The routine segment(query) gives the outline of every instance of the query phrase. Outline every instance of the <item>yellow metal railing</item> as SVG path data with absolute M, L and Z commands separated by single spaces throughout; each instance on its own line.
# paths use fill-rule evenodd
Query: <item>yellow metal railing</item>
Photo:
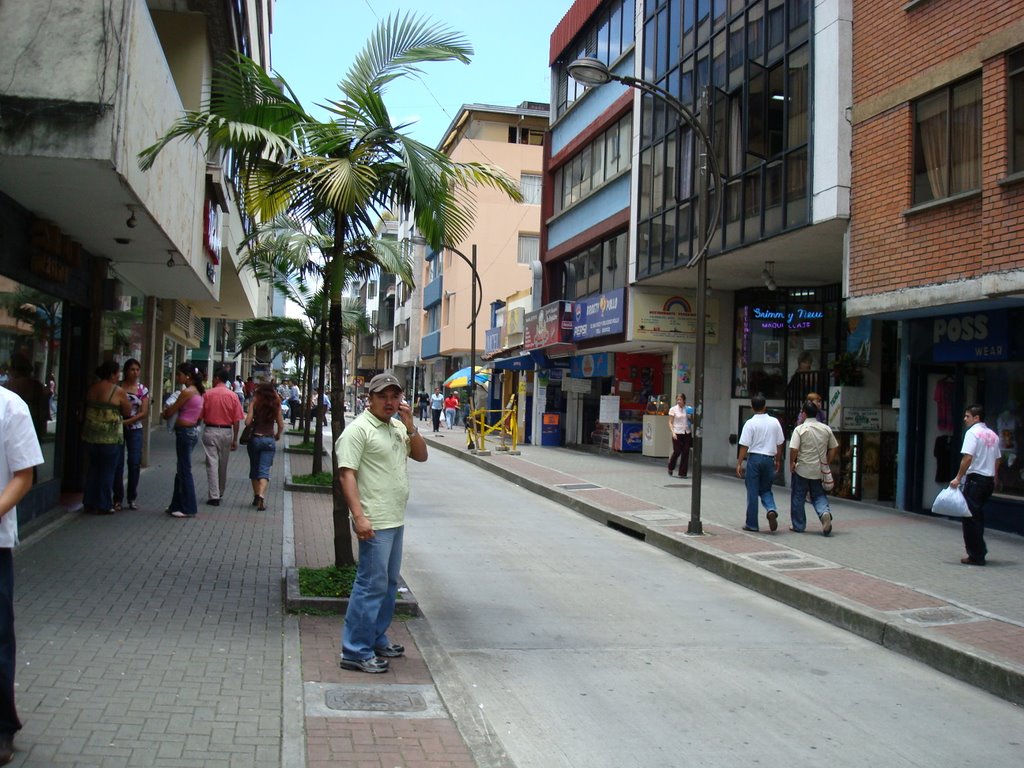
M 486 445 L 488 434 L 494 439 L 496 432 L 499 442 L 498 450 L 515 450 L 519 440 L 517 412 L 515 408 L 498 410 L 476 409 L 470 413 L 466 422 L 467 439 L 468 447 L 479 451 L 486 450 Z M 491 415 L 496 415 L 493 425 L 488 423 Z

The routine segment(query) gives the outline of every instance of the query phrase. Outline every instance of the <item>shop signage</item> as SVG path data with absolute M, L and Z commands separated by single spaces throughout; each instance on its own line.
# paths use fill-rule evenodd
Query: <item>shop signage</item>
M 500 336 L 500 328 L 490 328 L 485 331 L 485 353 L 488 354 L 495 353 L 501 349 Z
M 204 247 L 209 260 L 214 264 L 219 264 L 220 260 L 221 241 L 220 234 L 220 211 L 218 205 L 208 197 L 204 204 Z
M 592 390 L 592 383 L 590 379 L 574 378 L 571 376 L 564 376 L 561 383 L 563 393 L 589 394 Z
M 620 397 L 616 395 L 607 395 L 600 398 L 598 422 L 607 424 L 620 422 Z
M 881 432 L 881 409 L 876 407 L 858 407 L 846 406 L 841 409 L 841 419 L 842 431 Z
M 624 289 L 618 289 L 576 301 L 573 313 L 573 340 L 576 341 L 620 333 L 624 330 Z
M 603 352 L 599 353 L 577 355 L 570 360 L 570 375 L 574 378 L 600 378 L 612 376 L 614 371 L 614 353 Z
M 996 361 L 1008 359 L 1008 322 L 1006 312 L 1001 310 L 987 312 L 973 313 L 934 318 L 932 322 L 932 339 L 933 361 L 940 362 Z
M 697 316 L 695 308 L 695 295 L 691 292 L 679 292 L 672 294 L 653 293 L 634 289 L 631 294 L 633 339 L 660 340 L 676 343 L 693 343 L 697 336 Z M 705 310 L 705 338 L 708 343 L 718 343 L 718 332 L 719 303 L 717 299 L 708 299 Z
M 81 267 L 81 245 L 67 237 L 58 226 L 36 218 L 31 224 L 30 241 L 31 250 L 29 267 L 32 273 L 53 282 L 65 284 L 69 282 L 71 271 Z
M 558 344 L 571 344 L 573 336 L 573 302 L 557 301 L 548 304 L 536 311 L 524 314 L 524 348 L 528 350 L 545 348 Z
M 822 320 L 824 316 L 823 310 L 800 307 L 795 307 L 784 310 L 773 308 L 755 306 L 750 309 L 756 327 L 767 330 L 779 330 L 783 329 L 802 330 L 813 328 L 816 322 Z

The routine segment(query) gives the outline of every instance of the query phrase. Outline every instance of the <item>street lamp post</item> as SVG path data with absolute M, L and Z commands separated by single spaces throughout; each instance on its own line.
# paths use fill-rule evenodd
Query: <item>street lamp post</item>
M 457 255 L 470 267 L 472 275 L 471 302 L 471 319 L 468 327 L 471 331 L 470 354 L 470 361 L 468 381 L 469 385 L 469 412 L 471 413 L 475 410 L 476 366 L 476 325 L 483 298 L 482 286 L 477 268 L 477 247 L 475 243 L 471 247 L 471 257 L 467 257 L 464 253 L 449 245 L 444 247 Z M 477 447 L 474 438 L 474 448 Z
M 703 533 L 701 517 L 702 455 L 703 433 L 706 333 L 707 252 L 720 220 L 723 190 L 721 174 L 710 135 L 709 118 L 710 106 L 709 87 L 701 93 L 700 119 L 684 104 L 672 94 L 657 84 L 642 79 L 614 74 L 602 61 L 592 58 L 581 58 L 568 65 L 568 73 L 575 80 L 584 85 L 594 87 L 612 82 L 617 82 L 660 99 L 677 114 L 680 127 L 688 127 L 702 143 L 702 161 L 700 165 L 698 196 L 697 250 L 687 263 L 687 268 L 697 267 L 696 309 L 697 317 L 694 368 L 694 386 L 693 463 L 691 497 L 691 514 L 687 533 L 698 536 Z M 716 195 L 714 209 L 709 220 L 708 208 L 711 174 L 714 175 Z

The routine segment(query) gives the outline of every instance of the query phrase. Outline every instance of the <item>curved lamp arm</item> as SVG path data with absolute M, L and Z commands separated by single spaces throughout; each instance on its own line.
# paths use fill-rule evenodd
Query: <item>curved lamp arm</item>
M 703 145 L 705 160 L 709 165 L 715 182 L 715 204 L 709 224 L 709 233 L 700 251 L 687 262 L 687 267 L 693 267 L 706 255 L 720 222 L 724 189 L 723 178 L 711 138 L 703 128 L 691 110 L 670 92 L 655 83 L 629 76 L 621 76 L 614 73 L 600 60 L 590 58 L 576 59 L 566 67 L 571 77 L 592 88 L 609 82 L 617 82 L 659 98 L 677 113 L 681 122 L 695 133 Z

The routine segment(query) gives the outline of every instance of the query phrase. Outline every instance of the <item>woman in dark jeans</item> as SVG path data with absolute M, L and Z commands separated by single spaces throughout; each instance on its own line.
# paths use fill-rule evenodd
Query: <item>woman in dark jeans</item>
M 124 432 L 124 449 L 119 456 L 115 470 L 113 490 L 114 509 L 119 511 L 125 498 L 124 475 L 125 454 L 127 454 L 128 475 L 127 486 L 127 505 L 129 509 L 137 509 L 136 503 L 141 464 L 143 437 L 143 424 L 148 415 L 150 395 L 148 388 L 138 381 L 142 366 L 137 359 L 128 359 L 123 363 L 121 387 L 125 392 L 132 406 L 131 415 L 123 420 Z
M 162 417 L 167 420 L 173 415 L 177 415 L 174 428 L 177 459 L 171 505 L 164 511 L 176 518 L 193 518 L 198 514 L 198 508 L 191 464 L 191 456 L 198 439 L 197 425 L 202 415 L 202 395 L 205 390 L 202 381 L 201 375 L 191 362 L 180 364 L 176 370 L 176 384 L 183 388 L 174 402 L 163 410 Z
M 253 435 L 247 446 L 250 462 L 250 477 L 254 494 L 252 505 L 261 511 L 266 509 L 265 498 L 276 448 L 276 444 L 285 430 L 280 398 L 272 385 L 268 383 L 261 383 L 256 388 L 254 396 L 250 402 L 245 421 L 246 426 L 253 425 Z

